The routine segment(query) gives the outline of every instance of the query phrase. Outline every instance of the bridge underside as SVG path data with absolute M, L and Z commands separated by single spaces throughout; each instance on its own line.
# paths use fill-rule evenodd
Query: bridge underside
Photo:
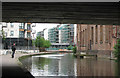
M 5 22 L 22 22 L 41 23 L 64 23 L 81 24 L 115 24 L 120 25 L 120 7 L 119 2 L 85 2 L 51 2 L 17 2 L 16 3 L 12 2 L 3 2 L 2 5 L 2 21 Z

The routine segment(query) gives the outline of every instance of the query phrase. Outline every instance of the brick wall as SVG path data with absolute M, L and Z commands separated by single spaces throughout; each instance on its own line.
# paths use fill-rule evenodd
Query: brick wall
M 77 48 L 78 52 L 82 50 L 85 50 L 98 51 L 98 55 L 99 57 L 104 56 L 109 57 L 111 53 L 112 49 L 113 50 L 115 49 L 113 48 L 116 43 L 117 38 L 116 35 L 116 31 L 120 29 L 120 26 L 117 26 L 117 30 L 116 28 L 115 30 L 116 26 L 114 25 L 115 26 L 111 25 L 99 25 L 83 24 L 78 24 L 77 27 Z M 115 37 L 112 36 L 114 35 Z

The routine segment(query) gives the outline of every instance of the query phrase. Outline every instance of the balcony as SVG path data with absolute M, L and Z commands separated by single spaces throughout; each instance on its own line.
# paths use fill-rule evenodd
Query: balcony
M 31 30 L 27 30 L 27 32 L 31 32 Z
M 25 31 L 25 29 L 19 29 L 19 31 Z
M 29 24 L 33 24 L 31 23 L 26 23 Z

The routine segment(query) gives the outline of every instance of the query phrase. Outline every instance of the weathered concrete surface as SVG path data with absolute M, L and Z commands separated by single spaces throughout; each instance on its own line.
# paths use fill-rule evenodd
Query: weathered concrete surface
M 120 14 L 119 16 L 120 8 L 120 3 L 118 2 L 58 2 L 60 3 L 56 2 L 18 2 L 14 3 L 10 2 L 3 2 L 2 5 L 2 21 L 5 22 L 30 22 L 35 23 L 33 22 L 46 23 L 66 23 L 77 24 L 75 23 L 84 24 L 116 24 L 120 24 Z

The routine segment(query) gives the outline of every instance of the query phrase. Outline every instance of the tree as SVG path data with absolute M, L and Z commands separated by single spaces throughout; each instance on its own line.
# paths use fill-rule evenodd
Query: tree
M 45 40 L 44 48 L 45 46 L 45 48 L 49 48 L 51 45 L 50 41 L 49 40 Z
M 76 45 L 72 50 L 74 54 L 76 53 L 77 49 Z
M 35 45 L 35 46 L 39 48 L 39 52 L 44 51 L 45 51 L 45 48 L 49 48 L 51 45 L 50 41 L 49 40 L 45 40 L 45 39 L 39 36 L 38 36 L 35 41 L 33 41 Z
M 2 35 L 3 40 L 7 39 L 5 37 L 5 32 L 2 30 L 1 29 Z
M 8 49 L 8 44 L 6 42 L 5 32 L 2 30 L 1 29 L 2 37 L 2 42 L 4 45 L 4 49 Z
M 119 60 L 120 62 L 120 38 L 119 40 L 118 38 L 117 43 L 114 47 L 115 51 L 114 49 L 114 54 L 118 61 Z

